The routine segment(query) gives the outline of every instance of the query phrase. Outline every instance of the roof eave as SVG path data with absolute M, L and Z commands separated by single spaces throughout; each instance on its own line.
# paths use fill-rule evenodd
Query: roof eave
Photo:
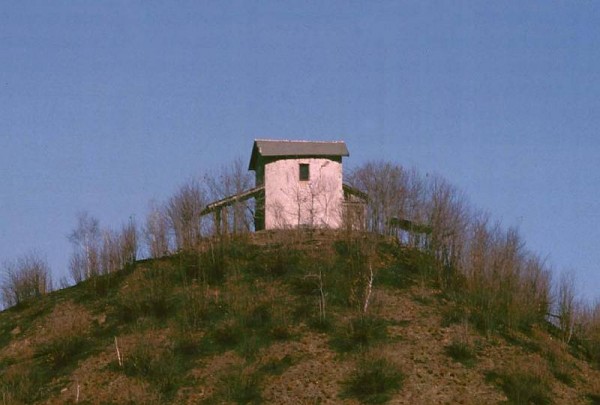
M 255 171 L 256 169 L 256 165 L 257 157 L 259 152 L 258 150 L 257 141 L 255 140 L 253 144 L 253 146 L 250 160 L 248 170 L 251 171 Z
M 348 157 L 350 154 L 344 141 L 338 141 L 343 145 L 343 149 L 338 153 L 293 153 L 289 154 L 285 153 L 270 153 L 268 150 L 262 151 L 259 145 L 259 142 L 304 142 L 302 141 L 282 141 L 262 139 L 256 139 L 254 141 L 250 160 L 248 170 L 256 170 L 257 163 L 259 156 L 289 158 L 294 158 L 318 156 L 325 157 Z

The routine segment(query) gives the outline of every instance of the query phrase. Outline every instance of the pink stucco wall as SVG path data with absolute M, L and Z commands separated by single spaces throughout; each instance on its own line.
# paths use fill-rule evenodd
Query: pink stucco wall
M 300 158 L 298 159 L 283 159 L 268 163 L 265 167 L 264 177 L 266 206 L 265 211 L 265 229 L 289 228 L 303 226 L 338 228 L 342 226 L 342 207 L 343 200 L 342 177 L 342 163 L 322 158 Z M 310 181 L 299 181 L 299 167 L 300 163 L 309 164 Z

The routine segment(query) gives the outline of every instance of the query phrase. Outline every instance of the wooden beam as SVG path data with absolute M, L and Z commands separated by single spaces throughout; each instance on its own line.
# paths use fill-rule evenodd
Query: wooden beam
M 256 198 L 260 193 L 264 192 L 264 185 L 248 190 L 239 193 L 208 204 L 201 212 L 200 215 L 205 215 L 223 207 L 226 207 L 238 202 L 242 202 L 247 200 L 251 198 Z

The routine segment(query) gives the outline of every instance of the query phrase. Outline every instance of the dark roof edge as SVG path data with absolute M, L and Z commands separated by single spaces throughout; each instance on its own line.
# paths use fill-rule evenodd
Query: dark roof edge
M 255 170 L 258 155 L 274 157 L 330 156 L 336 156 L 345 157 L 349 156 L 349 151 L 344 141 L 319 141 L 297 140 L 255 139 L 253 145 L 249 166 L 249 170 Z

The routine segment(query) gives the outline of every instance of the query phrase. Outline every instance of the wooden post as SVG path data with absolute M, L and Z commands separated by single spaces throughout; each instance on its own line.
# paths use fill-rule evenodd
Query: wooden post
M 221 227 L 221 208 L 217 208 L 215 211 L 215 219 L 216 231 L 217 235 L 220 235 L 221 231 L 220 229 Z
M 222 225 L 223 230 L 223 234 L 226 235 L 228 232 L 228 208 L 229 207 L 225 206 L 223 208 L 223 215 L 221 215 L 221 218 L 223 222 Z

